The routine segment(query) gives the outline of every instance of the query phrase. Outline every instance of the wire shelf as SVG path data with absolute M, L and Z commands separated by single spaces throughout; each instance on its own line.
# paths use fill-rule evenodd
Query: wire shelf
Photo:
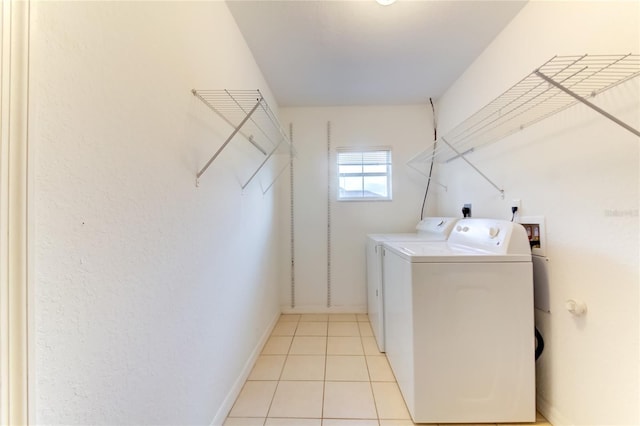
M 435 153 L 432 146 L 409 161 L 414 162 L 430 161 L 433 156 L 436 161 L 444 162 L 494 142 L 538 122 L 575 104 L 581 102 L 561 88 L 548 82 L 545 77 L 582 98 L 587 99 L 640 75 L 640 55 L 627 54 L 623 55 L 606 55 L 556 56 L 551 59 L 439 139 L 442 143 L 438 143 Z
M 193 89 L 192 93 L 223 120 L 233 128 L 232 133 L 211 158 L 196 175 L 196 185 L 201 177 L 232 140 L 240 139 L 254 147 L 259 153 L 252 163 L 251 171 L 241 178 L 241 186 L 244 190 L 259 174 L 266 178 L 265 182 L 261 182 L 263 193 L 267 192 L 289 163 L 288 157 L 295 154 L 290 140 L 259 90 L 201 90 Z M 287 161 L 277 161 L 276 156 L 287 156 Z

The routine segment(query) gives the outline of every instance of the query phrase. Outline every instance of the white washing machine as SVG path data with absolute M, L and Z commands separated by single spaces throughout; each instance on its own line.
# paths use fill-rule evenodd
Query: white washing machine
M 384 288 L 382 266 L 382 246 L 385 242 L 396 241 L 411 241 L 442 242 L 446 241 L 455 223 L 459 219 L 448 217 L 428 217 L 420 221 L 416 227 L 417 233 L 375 234 L 368 234 L 367 239 L 367 252 L 366 256 L 367 268 L 367 291 L 368 313 L 369 318 L 378 347 L 381 352 L 385 352 L 384 333 Z
M 505 221 L 485 219 L 460 219 L 445 244 L 426 244 L 418 242 L 390 242 L 384 244 L 383 253 L 385 292 L 385 341 L 386 353 L 414 422 L 419 423 L 473 423 L 534 422 L 536 417 L 535 402 L 535 353 L 532 260 L 527 234 L 521 225 Z

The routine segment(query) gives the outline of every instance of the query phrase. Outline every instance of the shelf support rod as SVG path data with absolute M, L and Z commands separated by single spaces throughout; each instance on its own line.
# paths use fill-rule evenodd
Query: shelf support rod
M 483 173 L 465 157 L 466 152 L 462 153 L 460 152 L 453 146 L 443 137 L 439 138 L 451 149 L 455 152 L 457 156 L 456 158 L 460 158 L 466 162 L 470 166 L 481 176 L 497 190 L 501 194 L 501 198 L 505 199 L 504 198 L 504 190 L 500 188 Z
M 201 95 L 200 95 L 196 89 L 192 89 L 192 94 L 198 98 L 209 108 L 215 113 L 223 120 L 232 127 L 236 126 L 219 111 L 214 107 Z M 264 155 L 267 155 L 267 152 L 259 145 L 254 141 L 252 136 L 250 134 L 249 136 L 242 132 L 239 132 L 242 136 Z M 232 99 L 237 103 L 233 97 L 225 89 L 225 91 L 229 96 Z M 240 108 L 244 113 L 245 111 L 241 107 Z M 264 99 L 261 96 L 260 100 Z
M 558 83 L 551 78 L 542 73 L 538 69 L 533 72 L 539 77 L 545 81 L 566 93 L 585 105 L 589 107 L 607 118 L 613 121 L 622 127 L 640 137 L 640 132 L 636 129 L 624 122 L 597 106 L 587 100 L 564 86 L 562 84 Z
M 245 184 L 240 187 L 244 190 L 254 178 L 257 175 L 267 162 L 272 156 L 274 152 L 278 149 L 281 143 L 281 141 L 272 151 L 268 153 L 268 154 L 259 166 L 254 172 Z
M 259 99 L 255 105 L 246 116 L 234 130 L 231 134 L 217 151 L 205 165 L 197 174 L 197 180 L 201 177 L 212 163 L 222 151 L 230 142 L 240 130 L 244 124 L 248 121 L 253 113 L 254 113 L 261 103 L 261 99 Z
M 275 183 L 278 179 L 285 171 L 289 165 L 289 163 L 286 163 L 281 169 L 271 183 L 264 189 L 263 190 L 263 195 L 267 193 L 269 190 Z
M 424 173 L 419 168 L 414 166 L 409 162 L 406 165 L 417 172 L 421 175 L 427 178 L 427 181 L 432 181 L 436 184 L 443 188 L 444 188 L 445 191 L 448 191 L 448 187 L 445 185 L 435 180 L 435 178 L 431 177 L 430 177 Z
M 426 174 L 420 169 L 412 164 L 412 162 L 422 155 L 422 152 L 416 155 L 409 160 L 405 164 L 409 167 L 417 172 L 421 175 L 425 177 L 426 177 L 428 182 L 431 181 L 436 184 L 442 187 L 446 191 L 448 191 L 448 187 L 443 184 L 435 180 L 435 178 L 430 177 Z M 431 161 L 434 161 L 436 155 L 432 154 L 431 155 Z
M 241 132 L 240 133 L 255 147 L 264 154 L 262 155 L 267 155 L 267 152 L 254 141 L 253 135 L 248 136 Z M 234 97 L 229 91 L 225 89 L 225 93 L 231 98 L 241 111 L 246 112 L 242 106 Z M 254 122 L 259 130 L 260 130 L 269 141 L 271 139 L 265 134 L 263 129 Z M 222 114 L 218 112 L 218 113 L 223 119 L 227 121 L 233 126 L 233 124 L 228 121 L 226 117 Z M 264 98 L 258 89 L 258 94 L 260 95 L 259 100 L 261 103 Z
M 445 185 L 437 181 L 432 177 L 425 176 L 427 177 L 427 181 L 431 181 L 441 187 L 444 188 L 445 191 L 448 191 L 448 187 Z

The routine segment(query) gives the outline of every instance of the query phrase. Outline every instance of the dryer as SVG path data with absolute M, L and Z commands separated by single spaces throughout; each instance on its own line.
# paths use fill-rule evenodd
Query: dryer
M 442 242 L 446 241 L 458 218 L 449 217 L 428 217 L 420 221 L 416 227 L 416 233 L 374 234 L 367 235 L 367 251 L 366 255 L 367 269 L 367 293 L 368 315 L 376 342 L 380 351 L 385 352 L 384 335 L 384 287 L 382 267 L 382 246 L 385 242 L 396 241 L 409 241 Z
M 532 261 L 528 239 L 523 226 L 511 222 L 486 219 L 460 219 L 445 244 L 426 244 L 418 242 L 389 242 L 384 244 L 383 253 L 385 292 L 385 344 L 387 356 L 413 420 L 417 423 L 479 423 L 534 422 L 536 417 L 535 404 L 535 354 Z

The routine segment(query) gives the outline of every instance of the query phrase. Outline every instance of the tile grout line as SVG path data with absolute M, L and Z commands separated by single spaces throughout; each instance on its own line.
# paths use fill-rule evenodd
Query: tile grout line
M 323 386 L 321 412 L 320 422 L 321 426 L 324 425 L 324 411 L 325 403 L 327 370 L 328 357 L 329 327 L 329 316 L 327 316 L 327 335 L 325 343 L 325 350 L 324 357 L 325 361 L 324 363 Z
M 378 409 L 374 391 L 373 390 L 372 379 L 369 364 L 365 350 L 363 340 L 362 331 L 358 322 L 358 329 L 360 338 L 360 342 L 361 346 L 366 367 L 367 367 L 367 373 L 369 380 L 369 389 L 370 389 L 376 414 L 376 419 L 379 426 L 380 426 L 380 415 Z
M 269 406 L 264 419 L 263 426 L 265 426 L 269 418 L 270 411 L 271 411 L 275 396 L 278 390 L 284 369 L 288 359 L 291 348 L 293 344 L 293 339 L 299 323 L 299 318 L 294 329 L 294 335 L 293 335 L 285 356 L 284 362 L 281 368 L 280 373 L 277 380 L 276 387 L 274 390 Z

